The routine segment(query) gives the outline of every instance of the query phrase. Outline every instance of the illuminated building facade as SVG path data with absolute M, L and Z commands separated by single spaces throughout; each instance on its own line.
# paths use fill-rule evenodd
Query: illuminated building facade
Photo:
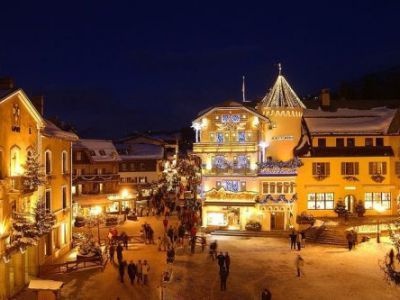
M 254 108 L 241 103 L 229 101 L 202 111 L 192 123 L 196 136 L 193 152 L 202 159 L 202 173 L 203 226 L 244 230 L 247 223 L 258 222 L 262 225 L 262 230 L 286 230 L 296 225 L 296 216 L 303 212 L 317 216 L 336 216 L 334 209 L 337 201 L 344 201 L 350 212 L 355 213 L 357 204 L 361 200 L 367 210 L 366 215 L 378 214 L 375 210 L 380 205 L 385 208 L 384 214 L 393 214 L 397 211 L 398 177 L 400 166 L 398 149 L 399 141 L 398 109 L 381 108 L 364 110 L 348 109 L 332 111 L 324 111 L 320 109 L 307 109 L 283 76 L 279 74 L 274 86 Z M 326 93 L 322 100 L 329 103 Z
M 29 281 L 31 277 L 37 276 L 41 265 L 54 263 L 57 258 L 70 250 L 71 234 L 71 143 L 79 138 L 75 134 L 61 130 L 51 122 L 45 120 L 22 89 L 6 91 L 0 98 L 0 254 L 3 258 L 0 262 L 0 299 L 6 299 L 10 298 L 24 287 Z M 44 200 L 46 209 L 54 214 L 55 220 L 50 232 L 42 236 L 37 242 L 36 246 L 21 248 L 5 257 L 6 249 L 10 245 L 12 236 L 12 219 L 17 214 L 23 214 L 32 215 L 39 199 Z M 33 188 L 26 185 L 25 168 L 28 152 L 37 153 L 45 175 L 45 182 Z

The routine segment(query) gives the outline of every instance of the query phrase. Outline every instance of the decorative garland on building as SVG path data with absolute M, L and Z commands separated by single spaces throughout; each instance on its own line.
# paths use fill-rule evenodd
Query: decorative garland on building
M 288 161 L 278 161 L 268 160 L 264 162 L 260 163 L 258 163 L 259 169 L 259 173 L 262 174 L 277 175 L 275 174 L 284 175 L 293 175 L 297 174 L 297 169 L 303 165 L 302 161 L 297 157 L 294 158 Z

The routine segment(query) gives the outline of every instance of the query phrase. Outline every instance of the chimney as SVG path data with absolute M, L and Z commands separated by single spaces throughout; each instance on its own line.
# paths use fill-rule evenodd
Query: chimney
M 320 99 L 320 104 L 321 108 L 326 109 L 330 107 L 331 106 L 330 95 L 329 89 L 326 88 L 321 90 L 319 101 Z
M 10 77 L 2 77 L 4 78 L 0 78 L 0 90 L 9 90 L 14 88 L 14 82 L 12 78 Z
M 41 115 L 42 116 L 44 117 L 44 97 L 43 95 L 39 95 L 37 96 L 32 96 L 30 99 L 32 103 Z

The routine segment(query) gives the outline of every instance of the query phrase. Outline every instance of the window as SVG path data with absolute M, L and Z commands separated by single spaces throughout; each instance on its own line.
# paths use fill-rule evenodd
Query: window
M 372 147 L 373 145 L 373 139 L 371 138 L 365 138 L 365 146 L 368 147 Z
M 96 156 L 96 154 L 94 150 L 89 150 L 90 155 L 92 156 Z
M 46 150 L 45 153 L 45 174 L 47 175 L 51 174 L 52 169 L 51 162 L 51 152 L 50 150 Z
M 222 114 L 224 115 L 221 115 L 221 122 L 224 123 L 236 123 L 240 122 L 240 115 L 236 114 L 230 115 L 226 114 Z
M 262 185 L 262 193 L 265 194 L 287 194 L 294 193 L 294 183 L 292 182 L 263 182 Z
M 241 143 L 246 141 L 246 133 L 243 131 L 239 131 L 238 134 L 238 142 Z
M 102 149 L 100 151 L 99 149 L 99 154 L 102 156 L 106 156 L 106 152 Z
M 384 139 L 382 138 L 376 138 L 376 146 L 379 147 L 383 147 L 384 145 Z
M 278 182 L 276 186 L 277 186 L 277 192 L 278 194 L 282 194 L 283 183 L 282 182 Z
M 359 173 L 359 163 L 357 162 L 342 162 L 341 165 L 341 174 L 344 175 L 358 175 Z
M 99 183 L 99 193 L 103 193 L 104 191 L 104 184 L 103 183 Z
M 126 163 L 122 163 L 120 164 L 121 170 L 122 171 L 126 171 L 127 169 L 127 164 Z
M 147 183 L 147 177 L 139 177 L 138 181 L 139 179 L 139 183 Z
M 400 175 L 400 161 L 396 161 L 398 162 L 395 162 L 395 171 L 396 175 Z
M 334 207 L 334 194 L 332 193 L 309 193 L 307 197 L 308 202 L 307 204 L 307 208 L 311 210 L 324 210 L 333 209 Z
M 336 138 L 336 147 L 344 147 L 344 139 L 342 138 Z
M 224 143 L 224 136 L 223 132 L 217 132 L 216 135 L 216 142 L 219 143 Z
M 366 209 L 373 209 L 377 206 L 375 205 L 380 205 L 386 209 L 390 209 L 391 207 L 391 193 L 387 192 L 367 192 L 366 191 L 364 200 L 365 208 Z
M 330 163 L 328 162 L 317 162 L 312 164 L 312 175 L 317 177 L 319 176 L 323 176 L 327 177 L 330 176 Z
M 68 160 L 67 155 L 68 155 L 66 151 L 63 151 L 62 154 L 62 163 L 61 161 L 62 174 L 66 174 L 68 171 Z
M 324 138 L 319 138 L 318 141 L 318 147 L 324 147 L 322 148 L 326 147 L 326 139 Z
M 10 176 L 17 176 L 21 175 L 22 172 L 20 158 L 20 149 L 18 146 L 14 146 L 11 148 L 10 155 L 10 164 L 11 168 L 10 169 Z
M 48 188 L 45 192 L 45 206 L 46 210 L 52 211 L 51 210 L 51 190 L 49 189 Z
M 240 181 L 234 180 L 224 180 L 220 183 L 223 188 L 227 191 L 237 192 L 241 191 L 240 185 Z
M 72 185 L 71 190 L 72 195 L 76 195 L 76 193 L 77 189 L 75 185 Z
M 13 118 L 13 122 L 11 130 L 15 132 L 20 132 L 20 120 L 21 112 L 18 103 L 14 103 L 13 106 L 12 110 Z
M 134 163 L 130 163 L 129 166 L 129 170 L 131 171 L 135 171 L 135 164 Z
M 68 207 L 67 204 L 67 188 L 68 187 L 64 186 L 62 188 L 62 208 L 65 209 Z
M 387 174 L 387 166 L 386 162 L 369 162 L 369 174 L 372 175 L 378 175 L 376 174 L 385 175 Z
M 347 138 L 347 147 L 355 147 L 355 139 L 353 138 Z
M 77 151 L 76 154 L 76 159 L 77 161 L 81 161 L 82 159 L 82 155 L 81 151 Z

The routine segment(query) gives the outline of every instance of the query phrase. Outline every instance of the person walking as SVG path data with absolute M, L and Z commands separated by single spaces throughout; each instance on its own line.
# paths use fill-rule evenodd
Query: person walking
M 304 248 L 305 248 L 306 237 L 304 229 L 302 232 L 301 230 L 301 247 Z
M 154 239 L 154 231 L 150 225 L 149 224 L 148 228 L 149 244 L 155 244 Z
M 388 265 L 391 267 L 393 267 L 394 259 L 394 251 L 392 247 L 388 255 L 389 260 Z
M 137 283 L 141 282 L 142 284 L 143 282 L 143 276 L 142 272 L 143 268 L 142 265 L 143 267 L 141 260 L 138 260 L 137 267 L 136 265 L 137 273 Z
M 167 231 L 167 234 L 172 244 L 173 246 L 174 244 L 174 233 L 173 228 L 171 225 Z
M 226 252 L 224 257 L 225 261 L 225 266 L 228 273 L 229 275 L 230 268 L 230 264 L 231 260 L 230 262 L 230 257 L 228 253 L 229 252 Z
M 148 276 L 150 268 L 149 263 L 148 265 L 147 260 L 144 260 L 144 262 L 142 266 L 143 283 L 145 285 L 149 284 L 148 283 Z
M 223 267 L 224 269 L 225 263 L 225 257 L 222 252 L 220 252 L 217 257 L 219 268 L 220 266 L 220 271 Z
M 115 247 L 112 243 L 109 248 L 109 253 L 110 263 L 114 263 L 114 259 Z
M 353 239 L 353 248 L 355 251 L 356 245 L 358 242 L 358 236 L 357 231 L 353 230 L 352 229 Z
M 120 264 L 123 258 L 122 251 L 123 253 L 123 248 L 121 244 L 122 243 L 118 243 L 118 245 L 116 249 L 118 262 Z
M 124 232 L 122 235 L 122 238 L 123 244 L 126 250 L 128 249 L 128 243 L 129 239 L 128 235 Z
M 129 276 L 131 284 L 132 286 L 134 283 L 136 274 L 137 270 L 136 271 L 136 266 L 133 262 L 132 260 L 131 260 L 127 267 L 128 276 Z
M 302 274 L 304 275 L 303 269 L 304 263 L 304 259 L 299 255 L 301 254 L 299 254 L 296 259 L 297 276 L 298 277 L 302 276 L 300 275 Z
M 302 236 L 300 232 L 298 232 L 296 238 L 297 250 L 300 251 L 301 249 L 301 244 Z
M 272 299 L 272 295 L 270 291 L 266 288 L 264 288 L 264 290 L 262 292 L 261 296 L 261 300 L 270 300 Z
M 291 234 L 289 235 L 291 243 L 291 250 L 294 249 L 296 249 L 296 238 L 297 236 L 295 230 L 292 230 Z
M 124 276 L 126 264 L 126 261 L 121 261 L 119 264 L 119 271 L 120 279 L 121 283 L 124 283 Z
M 228 273 L 225 267 L 222 267 L 220 270 L 220 287 L 221 291 L 226 291 L 226 284 L 228 276 Z
M 346 238 L 348 243 L 348 247 L 349 251 L 351 251 L 353 247 L 354 242 L 353 237 L 353 235 L 351 231 L 350 231 L 346 234 Z

